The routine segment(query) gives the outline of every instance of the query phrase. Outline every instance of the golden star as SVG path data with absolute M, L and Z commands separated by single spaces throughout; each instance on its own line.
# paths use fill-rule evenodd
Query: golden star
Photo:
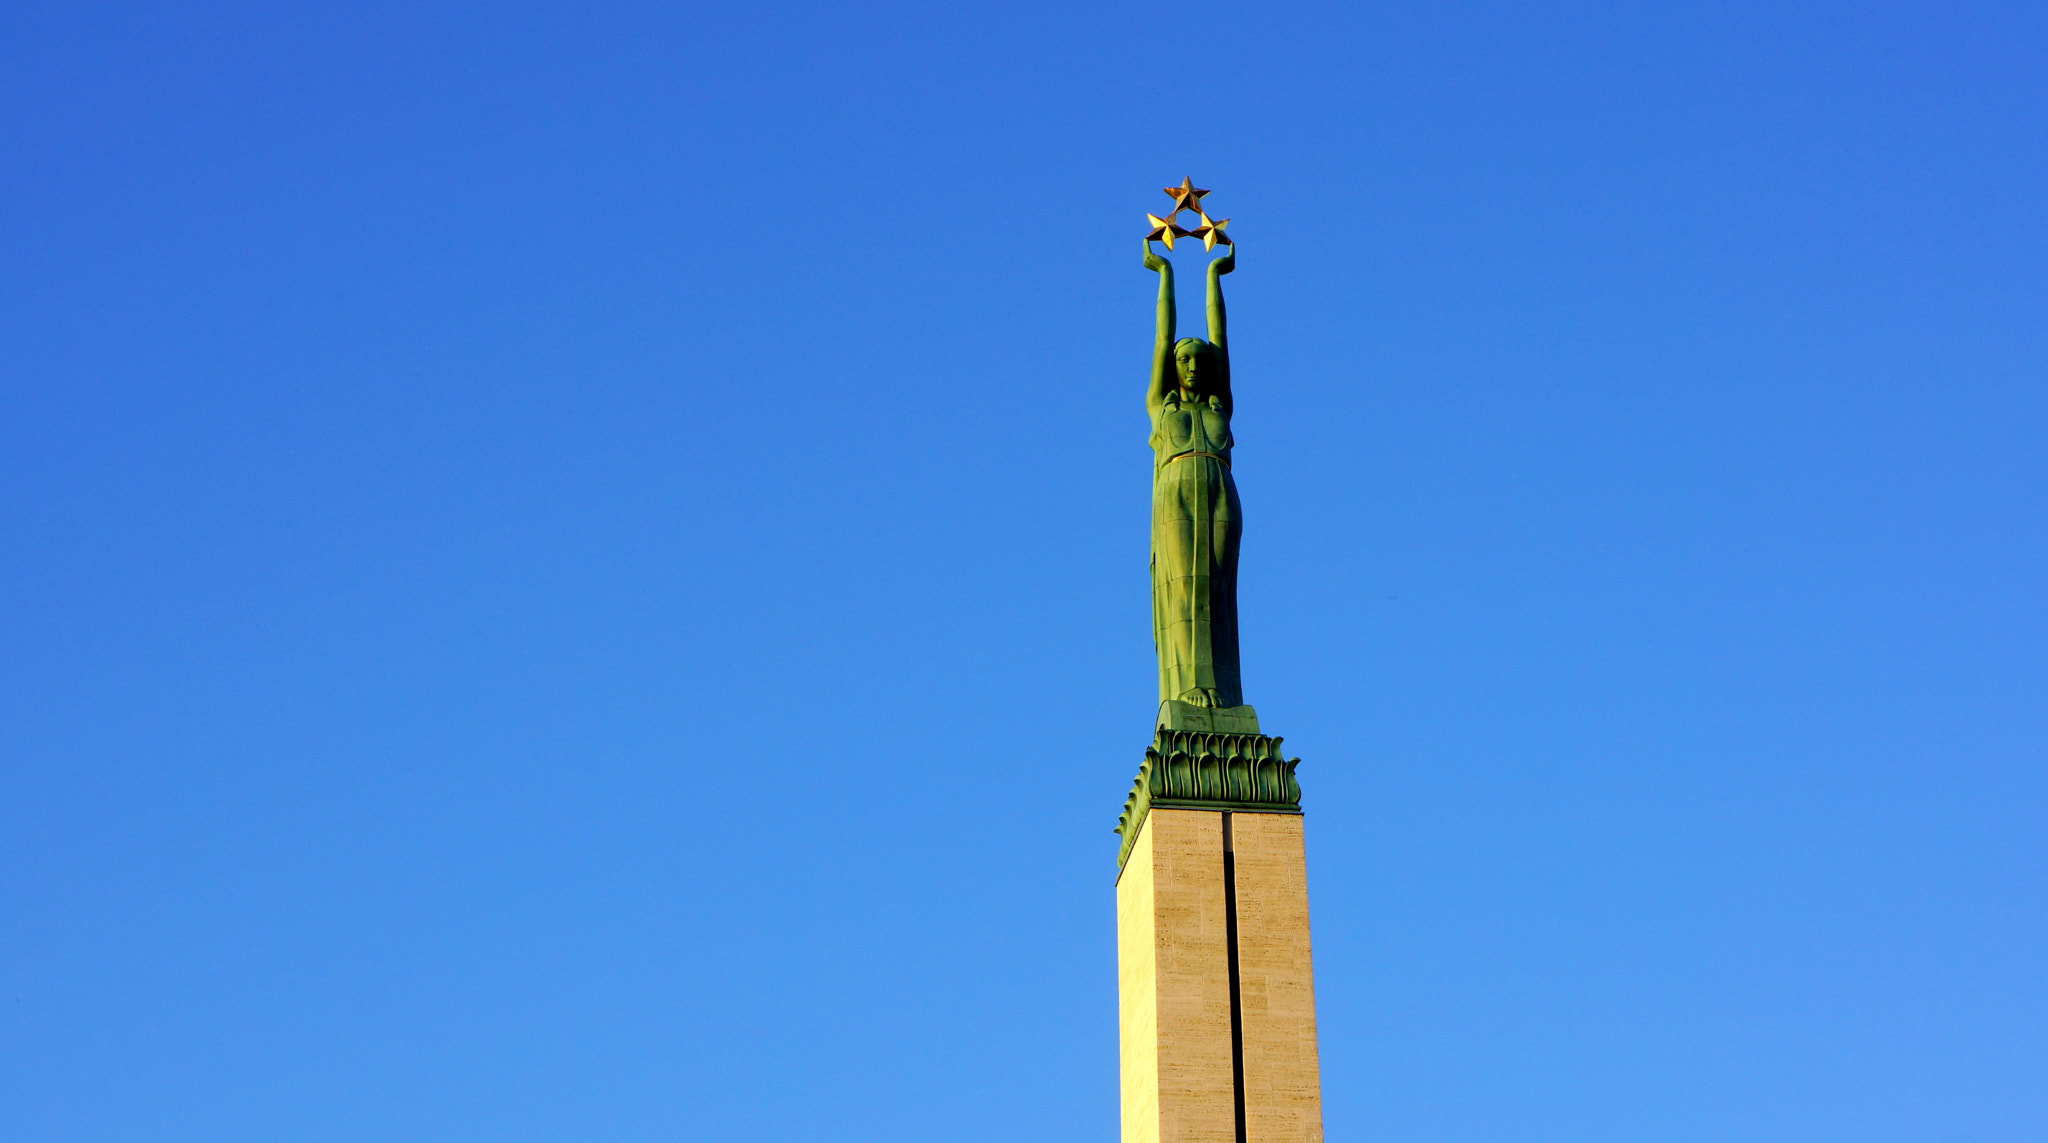
M 1201 210 L 1200 200 L 1210 192 L 1206 189 L 1199 189 L 1192 186 L 1191 179 L 1184 177 L 1183 183 L 1178 187 L 1167 187 L 1162 190 L 1174 199 L 1173 216 L 1184 210 L 1193 210 L 1200 214 Z
M 1152 228 L 1145 238 L 1148 242 L 1155 239 L 1164 241 L 1169 250 L 1173 250 L 1173 242 L 1176 237 L 1188 237 L 1191 232 L 1179 226 L 1168 219 L 1147 213 L 1146 217 Z
M 1234 247 L 1232 240 L 1224 231 L 1230 220 L 1212 220 L 1197 207 L 1197 213 L 1203 223 L 1190 232 L 1191 236 L 1202 240 L 1206 250 L 1213 250 L 1214 245 L 1220 242 Z

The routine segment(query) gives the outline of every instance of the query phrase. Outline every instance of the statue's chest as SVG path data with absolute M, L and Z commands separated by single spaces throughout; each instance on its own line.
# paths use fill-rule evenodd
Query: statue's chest
M 1156 415 L 1152 446 L 1163 453 L 1162 458 L 1183 452 L 1202 451 L 1223 454 L 1232 446 L 1228 417 L 1207 404 L 1190 404 L 1165 406 Z

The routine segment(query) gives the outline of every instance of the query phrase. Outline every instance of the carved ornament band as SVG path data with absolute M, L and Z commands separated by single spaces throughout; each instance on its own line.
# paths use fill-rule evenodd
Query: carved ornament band
M 1115 830 L 1121 840 L 1117 861 L 1120 873 L 1152 808 L 1300 814 L 1301 791 L 1295 770 L 1301 760 L 1283 755 L 1281 738 L 1260 735 L 1159 729 L 1146 754 Z

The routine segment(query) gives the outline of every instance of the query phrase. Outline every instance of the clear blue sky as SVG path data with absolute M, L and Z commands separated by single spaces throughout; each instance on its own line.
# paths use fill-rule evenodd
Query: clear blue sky
M 1334 1141 L 1950 1143 L 2048 1139 L 2048 538 L 2048 224 L 2048 19 L 2039 5 L 465 5 L 16 4 L 0 17 L 0 1076 L 0 1138 L 29 1141 L 1115 1140 L 1114 819 L 1150 732 L 1145 377 L 1154 279 L 1139 266 L 1140 215 L 1191 174 L 1244 244 L 1232 288 L 1247 697 L 1304 762 L 1328 1136 Z

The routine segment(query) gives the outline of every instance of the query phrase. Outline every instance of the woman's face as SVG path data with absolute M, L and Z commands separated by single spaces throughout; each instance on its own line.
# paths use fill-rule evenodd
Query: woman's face
M 1178 375 L 1181 386 L 1195 392 L 1201 391 L 1200 381 L 1203 362 L 1207 355 L 1202 352 L 1203 347 L 1193 344 L 1183 344 L 1176 348 L 1175 356 Z

